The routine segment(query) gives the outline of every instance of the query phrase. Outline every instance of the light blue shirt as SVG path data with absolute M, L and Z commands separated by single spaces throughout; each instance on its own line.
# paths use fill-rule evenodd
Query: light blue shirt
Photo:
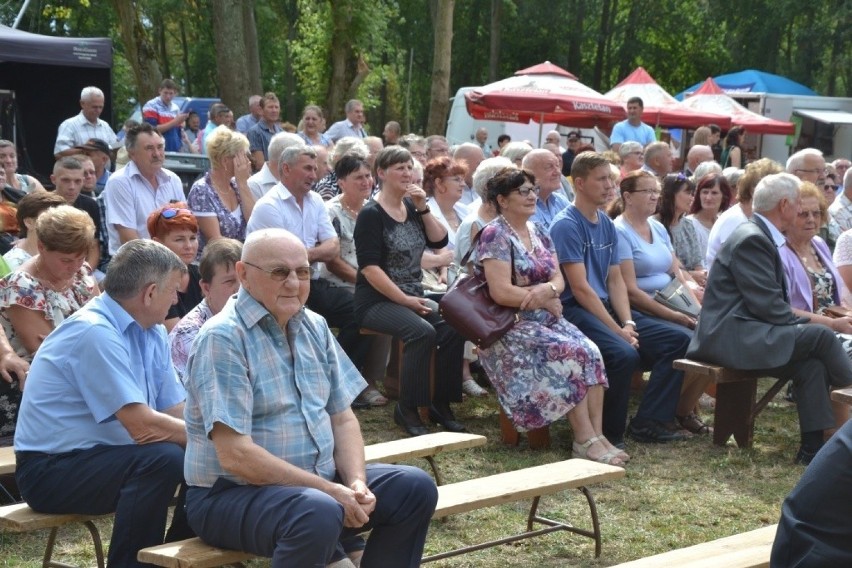
M 542 228 L 547 233 L 556 215 L 569 206 L 570 202 L 558 189 L 550 194 L 546 200 L 537 199 L 536 204 L 536 213 L 532 216 L 531 220 Z
M 358 138 L 364 138 L 368 135 L 362 126 L 355 127 L 355 126 L 348 118 L 335 123 L 325 132 L 326 136 L 336 143 L 342 138 L 348 136 Z
M 222 468 L 209 435 L 215 423 L 224 424 L 288 463 L 329 480 L 335 476 L 334 443 L 331 416 L 346 410 L 367 384 L 337 343 L 324 318 L 304 308 L 288 321 L 286 335 L 267 309 L 241 288 L 236 297 L 229 300 L 223 310 L 204 325 L 197 336 L 187 367 L 187 401 L 185 416 L 188 438 L 185 465 L 185 477 L 190 486 L 211 487 L 220 476 L 242 485 L 247 481 L 229 474 Z
M 283 228 L 297 236 L 308 249 L 331 238 L 338 238 L 332 225 L 323 200 L 316 192 L 310 191 L 305 195 L 301 208 L 295 198 L 281 182 L 256 202 L 246 229 L 246 236 L 259 229 L 270 228 Z M 319 277 L 318 263 L 314 263 L 315 278 Z
M 633 260 L 636 279 L 638 287 L 649 295 L 653 295 L 658 290 L 662 290 L 672 280 L 673 248 L 669 235 L 661 223 L 652 218 L 648 219 L 651 230 L 652 239 L 650 243 L 637 233 L 631 225 L 624 220 L 623 216 L 619 216 L 615 221 L 615 225 L 619 233 L 619 256 L 621 261 Z
M 634 141 L 640 143 L 643 147 L 655 141 L 656 141 L 656 134 L 653 128 L 643 122 L 636 126 L 631 125 L 628 120 L 624 120 L 614 125 L 610 139 L 610 144 L 621 144 L 628 141 Z
M 115 416 L 116 411 L 131 403 L 145 404 L 160 412 L 181 403 L 185 398 L 185 392 L 178 380 L 170 360 L 165 326 L 159 324 L 144 330 L 120 304 L 104 293 L 89 302 L 50 334 L 39 348 L 33 360 L 19 414 L 15 438 L 15 450 L 60 453 L 102 445 L 127 445 L 136 443 Z

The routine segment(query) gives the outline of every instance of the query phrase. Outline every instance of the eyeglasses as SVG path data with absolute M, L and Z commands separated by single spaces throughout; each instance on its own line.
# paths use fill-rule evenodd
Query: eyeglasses
M 417 152 L 411 151 L 413 152 L 410 152 L 413 157 L 418 158 L 424 158 L 428 155 L 424 152 Z
M 836 191 L 839 186 L 826 183 L 823 187 L 824 190 L 829 190 L 833 192 Z
M 312 267 L 308 266 L 301 266 L 292 269 L 288 267 L 277 267 L 273 269 L 266 269 L 249 262 L 243 260 L 243 264 L 250 266 L 269 274 L 272 279 L 279 282 L 287 279 L 291 273 L 295 273 L 298 280 L 305 281 L 310 279 L 313 273 Z
M 512 191 L 516 191 L 523 197 L 527 197 L 532 191 L 537 197 L 540 193 L 540 186 L 534 186 L 532 187 L 522 187 L 516 188 Z
M 160 216 L 165 219 L 171 219 L 175 217 L 181 213 L 186 213 L 192 215 L 192 213 L 190 210 L 183 208 L 167 208 L 161 211 Z
M 673 179 L 677 181 L 685 181 L 688 179 L 686 175 L 682 172 L 679 172 L 675 173 L 670 173 L 665 176 L 666 179 Z
M 819 168 L 805 169 L 799 168 L 794 171 L 799 172 L 813 173 L 818 174 L 823 173 L 823 170 Z
M 817 210 L 813 211 L 800 211 L 797 216 L 802 219 L 806 219 L 810 217 L 817 219 L 821 218 L 821 211 Z

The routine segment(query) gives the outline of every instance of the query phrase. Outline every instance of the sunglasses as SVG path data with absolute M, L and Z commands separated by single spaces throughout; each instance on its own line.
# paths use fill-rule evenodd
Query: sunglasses
M 292 271 L 295 274 L 298 280 L 305 281 L 310 279 L 313 273 L 312 267 L 308 266 L 303 266 L 292 269 L 288 267 L 277 267 L 273 269 L 266 269 L 243 260 L 243 264 L 250 266 L 269 274 L 272 279 L 276 281 L 282 281 L 287 280 Z
M 160 216 L 165 219 L 171 219 L 175 217 L 181 213 L 186 213 L 192 215 L 192 213 L 190 210 L 183 208 L 167 208 L 161 211 Z
M 688 179 L 686 175 L 681 172 L 677 172 L 679 173 L 671 173 L 666 175 L 666 179 L 673 179 L 676 181 L 685 181 Z
M 533 187 L 522 187 L 516 188 L 512 191 L 516 191 L 523 197 L 527 197 L 532 191 L 537 197 L 540 193 L 540 186 L 535 186 Z

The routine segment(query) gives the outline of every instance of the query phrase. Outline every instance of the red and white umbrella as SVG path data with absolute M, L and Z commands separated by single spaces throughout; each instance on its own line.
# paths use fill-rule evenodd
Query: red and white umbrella
M 610 98 L 619 102 L 626 106 L 628 100 L 632 97 L 638 97 L 642 99 L 644 107 L 642 120 L 648 124 L 693 129 L 712 123 L 726 130 L 731 126 L 731 120 L 729 116 L 698 109 L 691 108 L 678 101 L 661 87 L 641 65 L 605 95 Z
M 793 123 L 771 119 L 750 111 L 725 93 L 715 82 L 712 78 L 708 77 L 699 89 L 684 100 L 683 104 L 691 108 L 730 116 L 732 124 L 745 127 L 746 131 L 758 134 L 772 134 L 791 135 L 795 133 L 795 127 Z
M 514 76 L 465 92 L 466 106 L 469 114 L 476 119 L 527 123 L 531 121 L 589 128 L 601 124 L 617 122 L 626 118 L 626 111 L 621 104 L 584 85 L 569 72 L 549 62 L 546 62 L 517 72 Z

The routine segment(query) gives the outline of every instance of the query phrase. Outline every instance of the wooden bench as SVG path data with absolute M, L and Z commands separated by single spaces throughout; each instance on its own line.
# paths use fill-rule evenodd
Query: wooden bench
M 391 463 L 424 457 L 429 464 L 439 486 L 443 483 L 439 469 L 433 458 L 440 453 L 484 446 L 488 440 L 484 436 L 467 433 L 440 432 L 422 436 L 397 440 L 365 446 L 365 458 L 368 463 L 378 462 Z M 80 522 L 85 524 L 92 536 L 99 568 L 103 568 L 104 564 L 101 539 L 96 526 L 90 521 L 99 517 L 93 516 L 68 514 L 64 515 L 47 514 L 35 512 L 24 503 L 0 507 L 0 532 L 22 533 L 47 528 L 52 529 L 47 541 L 43 567 L 68 567 L 69 565 L 51 560 L 58 529 L 67 524 Z M 0 467 L 4 468 L 0 472 L 14 473 L 15 469 L 14 453 L 11 448 L 0 448 Z
M 24 533 L 47 528 L 51 529 L 45 548 L 42 566 L 46 568 L 75 568 L 71 565 L 52 560 L 52 556 L 58 531 L 62 526 L 72 523 L 83 523 L 89 531 L 94 545 L 96 559 L 98 568 L 104 568 L 105 564 L 102 544 L 98 529 L 92 521 L 95 519 L 112 515 L 97 516 L 93 515 L 59 514 L 48 514 L 35 512 L 26 503 L 21 503 L 0 507 L 0 532 Z
M 847 388 L 837 389 L 831 391 L 831 399 L 834 401 L 840 402 L 852 405 L 852 386 Z
M 748 371 L 732 369 L 688 359 L 674 360 L 673 367 L 685 372 L 685 380 L 695 377 L 711 377 L 716 385 L 716 402 L 714 414 L 714 423 L 713 444 L 724 446 L 732 434 L 739 448 L 750 448 L 753 444 L 754 424 L 756 418 L 788 381 L 785 379 L 775 378 L 775 382 L 761 398 L 757 400 L 757 380 L 768 376 L 766 371 Z
M 422 563 L 429 562 L 557 531 L 568 531 L 593 539 L 595 543 L 595 558 L 599 557 L 602 545 L 599 520 L 594 499 L 586 486 L 620 478 L 626 474 L 623 468 L 584 460 L 573 459 L 440 486 L 438 502 L 433 519 L 493 506 L 532 499 L 525 532 L 487 542 L 468 546 L 423 558 Z M 224 550 L 206 544 L 198 538 L 142 549 L 137 560 L 169 568 L 210 568 L 243 562 L 256 556 L 243 552 Z M 538 515 L 538 508 L 541 497 L 560 492 L 569 489 L 578 489 L 584 494 L 589 505 L 592 523 L 592 529 L 578 528 L 566 522 L 549 519 Z M 534 528 L 535 524 L 544 525 L 544 528 Z
M 755 530 L 668 552 L 618 565 L 613 568 L 655 568 L 664 567 L 695 568 L 759 568 L 768 567 L 772 547 L 775 537 L 777 525 L 772 525 Z

